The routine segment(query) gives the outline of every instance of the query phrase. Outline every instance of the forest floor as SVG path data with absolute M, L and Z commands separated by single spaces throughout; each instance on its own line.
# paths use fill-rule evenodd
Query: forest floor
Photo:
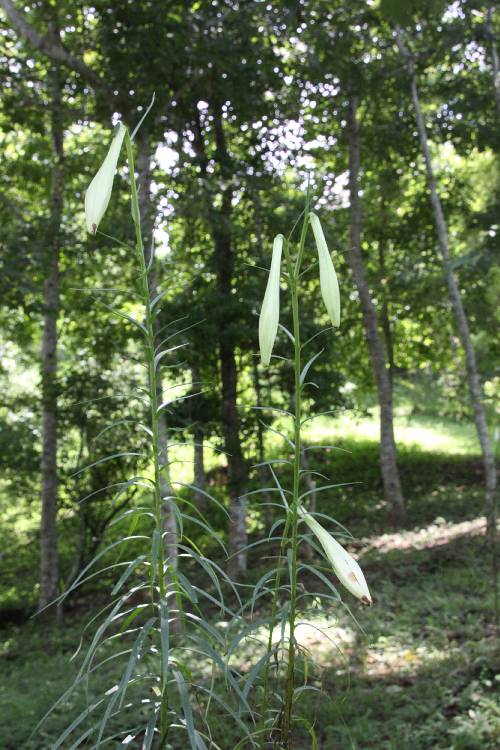
M 311 625 L 299 628 L 298 639 L 319 666 L 311 671 L 311 679 L 321 690 L 321 694 L 304 693 L 300 711 L 314 720 L 320 750 L 497 750 L 500 745 L 500 653 L 495 623 L 490 556 L 485 546 L 480 469 L 472 456 L 434 451 L 426 461 L 424 449 L 409 450 L 402 469 L 408 485 L 408 526 L 402 531 L 386 531 L 379 489 L 369 481 L 375 468 L 355 451 L 349 460 L 365 474 L 365 491 L 349 490 L 339 500 L 336 516 L 358 537 L 354 549 L 360 560 L 374 598 L 374 607 L 364 608 L 348 600 L 357 621 L 343 608 L 321 613 Z M 47 708 L 64 692 L 78 666 L 68 660 L 78 644 L 82 627 L 96 607 L 91 595 L 83 611 L 70 612 L 59 627 L 31 620 L 20 623 L 4 622 L 0 629 L 0 749 L 49 750 L 55 738 L 84 704 L 83 695 L 69 699 L 51 717 L 34 739 L 28 740 L 31 729 Z M 95 693 L 110 684 L 112 670 L 96 680 L 92 688 Z M 298 736 L 295 750 L 304 750 L 311 745 Z M 262 571 L 256 559 L 253 574 L 258 577 Z M 226 750 L 233 750 L 234 742 L 228 736 Z

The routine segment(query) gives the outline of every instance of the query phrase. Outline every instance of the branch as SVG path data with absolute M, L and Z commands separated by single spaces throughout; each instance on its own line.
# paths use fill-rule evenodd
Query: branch
M 53 61 L 63 65 L 79 73 L 81 77 L 95 88 L 102 90 L 106 88 L 99 76 L 80 59 L 75 57 L 66 50 L 58 39 L 47 36 L 42 36 L 26 19 L 26 14 L 18 11 L 11 0 L 0 0 L 0 6 L 4 11 L 16 31 L 36 50 L 40 52 Z
M 406 63 L 409 75 L 412 76 L 414 72 L 414 58 L 409 48 L 406 44 L 404 40 L 403 32 L 400 26 L 396 24 L 395 31 L 395 36 L 396 44 L 401 55 L 401 56 Z

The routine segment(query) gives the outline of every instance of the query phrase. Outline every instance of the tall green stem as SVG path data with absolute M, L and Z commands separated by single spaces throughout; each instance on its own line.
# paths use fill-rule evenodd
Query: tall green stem
M 158 610 L 167 605 L 162 537 L 163 525 L 162 502 L 160 488 L 160 457 L 159 424 L 155 354 L 155 341 L 152 309 L 147 267 L 144 252 L 136 181 L 135 176 L 133 148 L 128 131 L 125 140 L 130 177 L 132 208 L 136 237 L 136 248 L 140 269 L 141 289 L 145 311 L 145 321 L 146 363 L 148 371 L 150 410 L 154 472 L 153 510 L 155 522 L 155 534 L 157 543 L 152 545 L 151 558 L 152 570 L 156 570 L 156 578 L 158 585 Z M 168 726 L 167 677 L 164 665 L 168 663 L 168 654 L 162 654 L 161 663 L 161 674 L 162 696 L 160 711 L 160 750 L 167 742 Z M 161 638 L 161 649 L 167 647 Z
M 299 310 L 299 287 L 300 271 L 304 250 L 308 224 L 309 200 L 309 195 L 306 200 L 306 207 L 296 262 L 292 263 L 288 242 L 284 246 L 292 305 L 294 348 L 294 438 L 293 493 L 289 512 L 291 533 L 290 550 L 290 595 L 288 663 L 286 681 L 286 693 L 283 728 L 283 741 L 286 748 L 290 748 L 290 735 L 292 723 L 293 700 L 294 694 L 296 645 L 295 640 L 295 628 L 297 597 L 297 563 L 298 541 L 298 508 L 300 485 L 301 447 L 302 398 L 301 369 L 301 352 Z
M 272 649 L 272 642 L 274 630 L 276 622 L 277 612 L 281 582 L 281 565 L 285 555 L 288 538 L 288 534 L 290 523 L 290 515 L 288 514 L 286 519 L 279 551 L 274 589 L 269 627 L 267 649 L 267 660 L 264 668 L 263 687 L 262 713 L 260 731 L 259 750 L 263 750 L 265 744 L 266 734 L 265 724 L 266 720 L 266 712 L 269 700 L 270 685 L 269 672 L 269 666 Z

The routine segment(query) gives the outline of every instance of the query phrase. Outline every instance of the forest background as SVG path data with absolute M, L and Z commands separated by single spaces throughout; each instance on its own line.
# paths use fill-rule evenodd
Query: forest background
M 324 354 L 315 364 L 306 408 L 323 416 L 309 422 L 303 465 L 334 477 L 340 488 L 322 494 L 318 476 L 308 475 L 312 507 L 348 526 L 376 603 L 370 612 L 357 612 L 365 632 L 335 614 L 342 658 L 321 637 L 303 636 L 321 654 L 334 698 L 319 709 L 321 748 L 445 748 L 495 748 L 500 741 L 495 563 L 498 368 L 500 80 L 495 9 L 490 2 L 253 2 L 65 2 L 0 0 L 1 105 L 0 278 L 0 515 L 1 523 L 0 572 L 0 743 L 3 748 L 47 747 L 64 725 L 64 710 L 52 717 L 43 739 L 28 740 L 30 729 L 62 691 L 82 626 L 107 594 L 109 579 L 91 580 L 63 603 L 29 619 L 72 583 L 92 557 L 115 537 L 117 516 L 138 500 L 133 491 L 119 498 L 99 491 L 145 469 L 140 456 L 143 438 L 130 421 L 141 407 L 137 333 L 132 325 L 110 314 L 110 303 L 135 314 L 123 290 L 134 273 L 133 257 L 110 236 L 126 241 L 131 218 L 125 167 L 120 167 L 108 213 L 96 238 L 86 234 L 83 206 L 85 190 L 107 151 L 113 126 L 120 118 L 132 128 L 155 100 L 136 138 L 139 197 L 145 237 L 156 247 L 152 277 L 163 304 L 159 323 L 182 346 L 163 361 L 161 389 L 169 405 L 162 421 L 175 480 L 194 485 L 198 505 L 207 511 L 207 492 L 221 500 L 231 518 L 211 512 L 211 522 L 228 545 L 230 557 L 219 561 L 242 584 L 258 580 L 267 564 L 251 546 L 273 526 L 273 510 L 253 491 L 270 483 L 264 460 L 283 451 L 280 417 L 265 406 L 287 409 L 293 400 L 292 372 L 281 365 L 288 340 L 281 330 L 269 369 L 258 364 L 258 319 L 275 234 L 289 231 L 303 208 L 306 185 L 310 186 L 339 277 L 342 309 L 341 328 L 320 335 Z M 327 324 L 316 273 L 306 274 L 305 338 Z M 189 530 L 198 545 L 213 545 L 201 526 Z M 335 446 L 319 454 L 315 445 Z

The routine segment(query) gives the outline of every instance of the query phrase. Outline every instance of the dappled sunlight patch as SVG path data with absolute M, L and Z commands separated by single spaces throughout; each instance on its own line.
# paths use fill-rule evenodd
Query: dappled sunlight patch
M 484 534 L 486 527 L 486 522 L 484 516 L 472 520 L 457 523 L 449 522 L 439 517 L 426 527 L 412 531 L 408 530 L 380 535 L 375 537 L 370 537 L 362 541 L 365 545 L 364 553 L 373 550 L 383 553 L 399 550 L 417 550 L 430 549 L 448 544 L 455 539 L 462 536 L 475 536 Z
M 317 655 L 330 655 L 331 658 L 337 655 L 343 657 L 346 649 L 354 645 L 355 639 L 355 634 L 353 630 L 346 626 L 341 626 L 338 624 L 328 624 L 328 620 L 320 619 L 319 620 L 299 621 L 295 633 L 296 640 L 299 646 Z M 273 641 L 278 642 L 281 635 L 277 630 L 273 635 Z
M 380 638 L 377 644 L 367 649 L 360 671 L 365 676 L 371 679 L 389 678 L 397 684 L 399 680 L 415 675 L 417 671 L 432 664 L 437 664 L 450 657 L 450 652 L 430 647 L 426 644 L 422 644 L 411 647 L 395 639 L 388 639 L 382 643 Z
M 335 613 L 331 612 L 329 615 L 311 614 L 299 616 L 295 630 L 295 637 L 299 650 L 308 654 L 311 661 L 324 666 L 342 666 L 343 671 L 348 670 L 349 655 L 352 651 L 355 645 L 356 636 L 355 625 L 347 620 L 341 623 Z M 264 647 L 268 637 L 268 631 L 266 626 L 262 625 L 254 630 L 251 635 L 241 640 L 238 647 L 238 651 L 235 655 L 235 665 L 244 672 L 249 670 L 252 665 L 252 656 L 258 643 Z M 287 648 L 289 633 L 289 627 L 286 623 L 282 630 L 279 624 L 273 629 L 272 642 L 274 647 L 279 647 L 281 641 L 282 647 Z

